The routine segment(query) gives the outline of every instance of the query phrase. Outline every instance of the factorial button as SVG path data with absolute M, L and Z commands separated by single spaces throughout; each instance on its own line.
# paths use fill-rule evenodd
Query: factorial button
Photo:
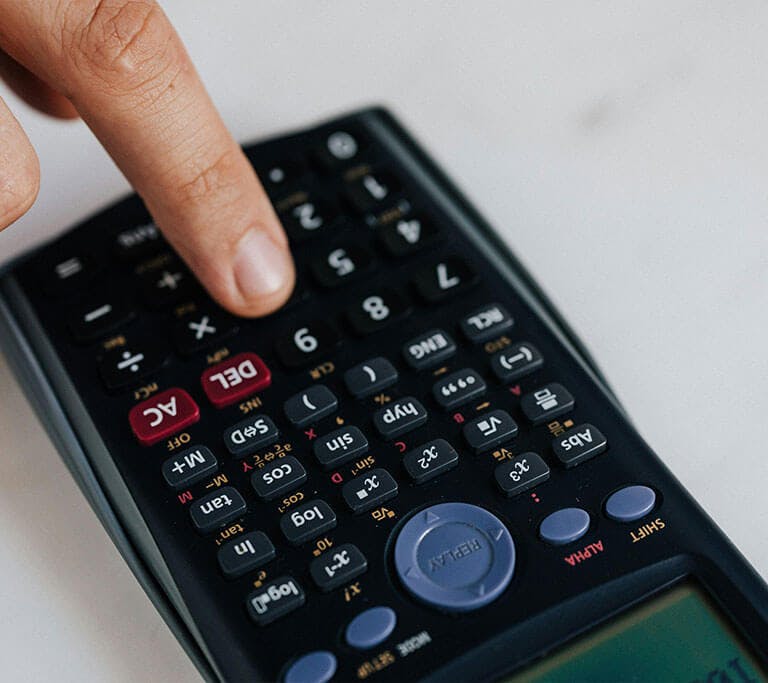
M 408 217 L 399 219 L 380 228 L 379 233 L 379 239 L 388 253 L 395 257 L 401 257 L 412 253 L 436 241 L 439 233 L 434 224 L 419 217 Z
M 271 500 L 284 493 L 297 487 L 306 481 L 307 477 L 306 470 L 294 456 L 285 456 L 268 464 L 251 475 L 251 483 L 258 497 L 264 500 Z
M 416 428 L 426 423 L 428 416 L 427 412 L 421 403 L 413 397 L 405 397 L 394 401 L 389 405 L 378 410 L 373 417 L 374 426 L 384 439 L 391 440 Z
M 358 514 L 369 510 L 396 496 L 398 492 L 398 487 L 397 483 L 388 471 L 379 468 L 368 471 L 346 483 L 342 489 L 342 496 L 353 513 Z
M 238 332 L 238 326 L 232 317 L 221 312 L 215 312 L 204 309 L 183 316 L 174 326 L 173 335 L 175 346 L 182 355 L 189 356 L 219 343 Z
M 275 345 L 275 350 L 282 363 L 289 368 L 299 367 L 322 358 L 333 350 L 339 341 L 339 336 L 335 329 L 323 320 L 313 320 L 292 330 L 278 339 Z
M 201 377 L 202 386 L 208 398 L 215 407 L 221 408 L 241 400 L 256 392 L 266 389 L 271 383 L 271 372 L 260 357 L 254 353 L 246 352 L 234 356 L 205 370 Z
M 433 396 L 440 406 L 447 410 L 455 408 L 484 394 L 486 390 L 486 383 L 475 370 L 465 368 L 446 376 L 433 385 Z
M 196 501 L 191 503 L 190 514 L 193 524 L 200 533 L 206 533 L 222 527 L 245 514 L 247 508 L 246 503 L 241 494 L 234 488 L 230 486 L 224 486 Z
M 327 503 L 321 500 L 314 500 L 299 506 L 290 512 L 284 513 L 280 520 L 280 527 L 287 540 L 294 545 L 299 545 L 336 526 L 336 515 Z
M 463 318 L 460 323 L 463 334 L 470 342 L 479 343 L 492 338 L 512 327 L 513 320 L 509 313 L 501 304 L 491 303 L 478 308 Z
M 229 578 L 235 578 L 261 566 L 275 557 L 275 548 L 267 536 L 262 531 L 253 531 L 239 536 L 221 546 L 218 552 L 218 561 L 223 573 Z
M 509 497 L 518 495 L 548 480 L 550 475 L 550 468 L 539 455 L 533 452 L 527 452 L 516 456 L 496 467 L 494 474 L 495 479 L 501 491 Z
M 520 342 L 513 345 L 493 355 L 491 359 L 491 368 L 498 379 L 503 382 L 509 382 L 535 371 L 543 365 L 543 357 L 534 346 L 527 342 Z
M 403 346 L 402 353 L 407 363 L 414 369 L 419 370 L 435 365 L 451 357 L 456 351 L 455 343 L 449 334 L 440 329 L 434 329 L 410 340 Z
M 172 388 L 161 392 L 134 406 L 129 413 L 129 422 L 132 430 L 138 441 L 144 446 L 150 446 L 168 437 L 197 422 L 200 414 L 198 406 L 187 392 L 179 388 Z
M 324 469 L 331 469 L 339 466 L 367 452 L 368 448 L 368 443 L 367 439 L 361 430 L 354 426 L 348 426 L 336 430 L 326 435 L 319 437 L 315 442 L 313 449 L 315 456 Z
M 300 428 L 318 421 L 334 412 L 337 408 L 338 401 L 335 395 L 325 385 L 315 385 L 289 398 L 284 404 L 284 412 L 289 421 L 296 427 Z
M 114 246 L 116 255 L 123 260 L 129 261 L 147 257 L 165 245 L 162 235 L 156 225 L 148 223 L 120 231 L 115 237 Z
M 403 464 L 410 477 L 417 483 L 423 483 L 454 467 L 458 464 L 458 453 L 445 439 L 435 439 L 420 446 L 408 452 L 403 459 Z
M 337 661 L 335 656 L 329 651 L 314 651 L 300 657 L 293 662 L 287 670 L 283 679 L 283 683 L 326 683 L 331 680 L 335 673 L 337 668 Z
M 313 560 L 309 566 L 310 573 L 317 586 L 324 592 L 330 591 L 343 585 L 352 579 L 364 573 L 367 569 L 367 560 L 360 550 L 353 544 L 343 544 L 328 551 Z
M 349 182 L 347 190 L 347 196 L 352 207 L 359 212 L 364 213 L 372 212 L 381 207 L 383 202 L 391 202 L 394 195 L 400 190 L 400 184 L 392 174 L 378 170 L 365 173 Z
M 398 378 L 397 370 L 386 358 L 376 357 L 359 364 L 351 368 L 344 373 L 344 381 L 348 391 L 356 398 L 363 398 L 385 389 L 395 383 Z
M 185 488 L 203 479 L 218 469 L 218 463 L 212 452 L 206 446 L 193 446 L 167 459 L 162 466 L 162 473 L 167 484 L 176 489 Z
M 363 650 L 373 648 L 385 641 L 394 630 L 397 622 L 396 612 L 388 607 L 381 606 L 368 609 L 356 616 L 348 625 L 345 632 L 345 637 L 347 644 L 354 648 Z
M 346 244 L 335 247 L 313 259 L 310 264 L 314 276 L 320 285 L 330 288 L 339 286 L 357 278 L 369 270 L 373 262 L 373 256 L 368 250 L 360 246 L 352 244 Z
M 418 271 L 414 279 L 414 283 L 418 292 L 427 303 L 436 303 L 454 295 L 471 285 L 476 279 L 476 274 L 465 261 L 456 257 L 450 257 L 445 259 Z
M 279 437 L 279 430 L 273 421 L 267 415 L 254 415 L 239 422 L 225 430 L 223 438 L 227 449 L 232 455 L 243 457 L 252 453 L 257 449 L 272 443 Z
M 550 383 L 539 389 L 522 397 L 521 402 L 521 408 L 527 419 L 534 425 L 541 424 L 572 410 L 575 403 L 573 396 L 561 385 L 557 383 Z
M 649 487 L 641 485 L 632 485 L 623 487 L 609 496 L 605 506 L 606 515 L 612 520 L 625 523 L 633 522 L 643 517 L 652 511 L 656 504 L 656 493 Z
M 576 541 L 586 534 L 590 525 L 590 516 L 584 509 L 573 507 L 569 507 L 554 512 L 547 516 L 541 523 L 539 533 L 543 540 L 553 545 L 564 545 Z
M 518 425 L 506 410 L 496 409 L 483 414 L 467 423 L 463 429 L 463 436 L 470 447 L 477 453 L 490 449 L 515 437 L 518 432 Z
M 111 390 L 115 390 L 136 384 L 143 379 L 158 372 L 166 363 L 169 355 L 162 349 L 154 345 L 146 344 L 133 345 L 117 347 L 106 352 L 98 361 L 99 372 L 106 387 Z
M 464 612 L 481 608 L 499 597 L 508 585 L 513 575 L 515 564 L 515 546 L 509 531 L 495 515 L 477 506 L 463 503 L 445 503 L 432 506 L 415 514 L 403 527 L 396 540 L 394 555 L 396 571 L 406 590 L 416 598 L 443 611 Z
M 559 460 L 567 467 L 575 466 L 607 450 L 607 438 L 596 428 L 590 424 L 582 424 L 568 430 L 553 440 L 552 445 L 554 451 Z
M 68 326 L 74 338 L 80 342 L 87 342 L 92 341 L 129 322 L 135 315 L 134 310 L 127 306 L 122 297 L 102 294 L 91 298 L 85 303 L 75 306 L 68 319 Z
M 266 583 L 248 596 L 247 603 L 249 614 L 256 624 L 262 626 L 270 623 L 303 605 L 305 601 L 305 593 L 297 581 L 291 577 L 283 576 Z
M 407 301 L 398 292 L 393 289 L 386 287 L 360 299 L 351 307 L 347 311 L 347 317 L 354 331 L 360 335 L 368 335 L 377 332 L 410 311 Z

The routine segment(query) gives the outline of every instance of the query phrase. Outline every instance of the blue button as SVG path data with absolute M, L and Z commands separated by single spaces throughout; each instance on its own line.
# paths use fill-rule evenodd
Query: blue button
M 587 533 L 590 523 L 590 516 L 586 511 L 580 508 L 571 507 L 558 510 L 545 518 L 541 523 L 539 531 L 541 538 L 552 545 L 563 545 L 577 540 Z
M 441 610 L 455 612 L 465 612 L 483 607 L 495 599 L 505 590 L 513 575 L 515 563 L 515 546 L 509 531 L 497 517 L 480 507 L 463 503 L 444 503 L 429 507 L 413 516 L 402 528 L 395 544 L 395 567 L 404 586 L 413 596 Z
M 351 646 L 358 649 L 366 649 L 374 647 L 382 642 L 391 634 L 395 627 L 397 619 L 394 610 L 388 607 L 374 607 L 363 612 L 356 617 L 348 624 L 345 635 L 347 643 Z
M 296 660 L 289 668 L 284 677 L 284 683 L 326 683 L 332 678 L 336 671 L 337 665 L 336 657 L 330 651 L 314 651 L 303 656 Z
M 605 510 L 608 517 L 618 522 L 632 522 L 648 514 L 654 507 L 656 503 L 656 494 L 650 487 L 639 485 L 625 486 L 611 495 L 606 502 Z

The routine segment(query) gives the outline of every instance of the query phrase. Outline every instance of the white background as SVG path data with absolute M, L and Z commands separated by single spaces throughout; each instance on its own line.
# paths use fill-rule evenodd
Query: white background
M 768 165 L 767 8 L 763 2 L 450 3 L 248 2 L 177 0 L 165 3 L 228 124 L 243 142 L 373 101 L 390 105 L 490 218 L 591 347 L 644 436 L 761 573 L 768 577 L 768 464 L 764 409 L 768 391 Z M 0 359 L 0 680 L 194 681 L 196 674 L 89 511 Z M 31 214 L 0 236 L 0 260 L 88 215 L 129 188 L 82 124 L 61 124 L 32 113 L 0 86 L 0 91 L 24 123 L 40 155 L 43 178 L 40 197 Z

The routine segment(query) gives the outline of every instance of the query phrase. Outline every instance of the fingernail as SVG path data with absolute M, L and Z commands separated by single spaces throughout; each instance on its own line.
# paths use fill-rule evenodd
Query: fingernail
M 253 229 L 246 233 L 240 240 L 237 246 L 233 266 L 236 283 L 243 297 L 247 299 L 274 294 L 284 287 L 290 275 L 291 267 L 289 252 L 275 243 L 268 234 L 260 230 Z

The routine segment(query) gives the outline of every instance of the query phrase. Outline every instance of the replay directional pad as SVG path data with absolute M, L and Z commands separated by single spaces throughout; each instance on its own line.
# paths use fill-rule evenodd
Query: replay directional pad
M 503 592 L 512 578 L 515 562 L 515 546 L 509 531 L 495 515 L 477 506 L 463 503 L 443 503 L 422 510 L 410 519 L 401 530 L 395 544 L 395 566 L 400 579 L 408 592 L 418 599 L 443 611 L 462 612 L 474 610 L 489 604 Z

